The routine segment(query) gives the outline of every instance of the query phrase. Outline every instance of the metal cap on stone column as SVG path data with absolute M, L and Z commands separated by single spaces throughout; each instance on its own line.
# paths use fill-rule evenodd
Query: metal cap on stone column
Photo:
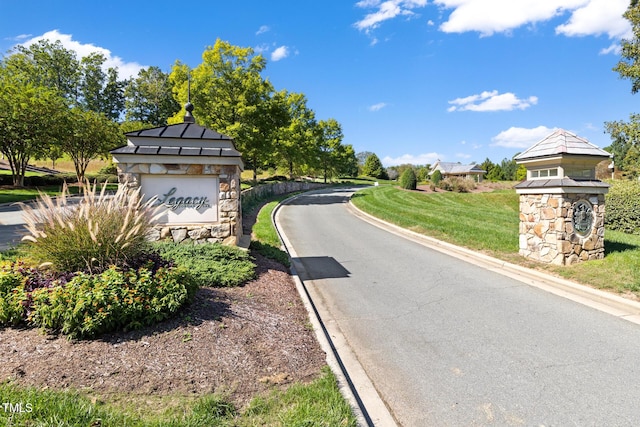
M 520 238 L 519 251 L 521 255 L 541 261 L 562 265 L 570 264 L 604 257 L 604 229 L 605 195 L 608 191 L 609 185 L 596 178 L 596 167 L 598 163 L 609 160 L 610 154 L 581 137 L 562 129 L 558 129 L 522 153 L 515 157 L 516 163 L 524 165 L 527 170 L 527 179 L 514 187 L 520 196 Z

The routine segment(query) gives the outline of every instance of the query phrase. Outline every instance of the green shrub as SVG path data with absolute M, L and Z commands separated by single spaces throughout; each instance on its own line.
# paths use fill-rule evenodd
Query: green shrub
M 21 302 L 25 297 L 23 289 L 24 285 L 24 281 L 21 275 L 9 268 L 5 267 L 0 270 L 0 325 L 17 325 L 22 321 L 25 311 Z
M 640 182 L 636 181 L 615 181 L 611 187 L 606 197 L 606 207 L 605 224 L 608 229 L 615 230 L 630 234 L 640 234 Z
M 111 162 L 99 169 L 98 173 L 104 175 L 117 175 L 117 165 Z
M 227 246 L 218 243 L 192 244 L 187 243 L 177 244 L 170 242 L 154 242 L 154 247 L 164 259 L 174 262 L 176 265 L 186 268 L 195 278 L 199 286 L 206 286 L 225 287 L 238 286 L 255 277 L 255 265 L 247 252 L 235 247 Z
M 431 175 L 431 180 L 437 187 L 442 180 L 442 174 L 440 170 L 436 169 Z
M 409 190 L 415 190 L 417 187 L 417 179 L 414 171 L 411 167 L 405 170 L 400 178 L 400 184 L 402 188 Z
M 82 201 L 76 204 L 70 203 L 68 190 L 65 184 L 61 195 L 55 199 L 45 194 L 40 195 L 35 206 L 22 204 L 27 229 L 30 234 L 22 239 L 28 242 L 26 249 L 29 256 L 38 262 L 50 263 L 53 269 L 60 272 L 87 271 L 101 272 L 112 265 L 123 266 L 135 259 L 146 249 L 146 236 L 153 220 L 160 207 L 152 207 L 153 200 L 143 203 L 139 190 L 120 186 L 114 196 L 107 196 L 105 192 L 106 185 L 99 194 L 96 185 L 91 186 L 87 183 L 83 189 Z
M 440 181 L 438 187 L 447 191 L 462 193 L 466 193 L 476 188 L 475 182 L 470 179 L 462 178 L 453 176 L 446 178 Z
M 26 279 L 28 272 L 18 264 L 14 264 L 10 269 L 4 268 L 0 273 L 0 325 L 15 325 L 23 323 L 32 327 L 39 327 L 49 331 L 59 332 L 71 338 L 90 338 L 108 332 L 131 329 L 160 322 L 178 311 L 181 307 L 192 299 L 198 287 L 191 274 L 183 268 L 161 267 L 155 270 L 145 267 L 123 271 L 113 266 L 99 274 L 78 273 L 67 282 L 56 280 L 48 285 L 31 290 L 27 289 Z

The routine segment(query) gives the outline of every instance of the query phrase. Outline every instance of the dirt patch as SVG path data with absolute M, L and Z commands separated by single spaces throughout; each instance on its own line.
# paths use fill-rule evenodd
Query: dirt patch
M 109 334 L 92 341 L 70 341 L 63 337 L 46 335 L 35 329 L 0 328 L 0 381 L 10 379 L 20 385 L 65 389 L 89 390 L 103 396 L 111 394 L 162 395 L 170 394 L 197 395 L 219 391 L 227 393 L 234 403 L 241 406 L 258 392 L 280 385 L 298 381 L 306 382 L 314 379 L 325 364 L 325 354 L 320 348 L 292 279 L 284 266 L 254 253 L 258 267 L 258 278 L 239 288 L 201 288 L 193 303 L 175 318 L 154 326 L 126 333 Z

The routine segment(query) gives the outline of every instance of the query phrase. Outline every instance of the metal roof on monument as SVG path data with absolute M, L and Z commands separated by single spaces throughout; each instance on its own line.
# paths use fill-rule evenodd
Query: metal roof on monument
M 571 155 L 590 156 L 606 158 L 612 157 L 609 153 L 601 149 L 587 140 L 563 129 L 558 129 L 545 138 L 515 157 L 515 161 L 547 157 L 554 157 L 560 155 Z
M 223 140 L 233 141 L 230 137 L 194 123 L 181 123 L 172 125 L 162 126 L 154 128 L 135 131 L 124 134 L 129 137 L 169 138 L 188 139 L 200 139 Z

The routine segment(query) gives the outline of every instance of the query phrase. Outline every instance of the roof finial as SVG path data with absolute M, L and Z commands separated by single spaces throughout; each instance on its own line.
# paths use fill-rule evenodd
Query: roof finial
M 192 112 L 194 108 L 193 104 L 190 101 L 190 74 L 188 74 L 188 100 L 186 104 L 185 105 L 185 110 L 186 112 L 184 116 L 184 123 L 195 123 L 195 119 L 193 115 L 192 116 Z

